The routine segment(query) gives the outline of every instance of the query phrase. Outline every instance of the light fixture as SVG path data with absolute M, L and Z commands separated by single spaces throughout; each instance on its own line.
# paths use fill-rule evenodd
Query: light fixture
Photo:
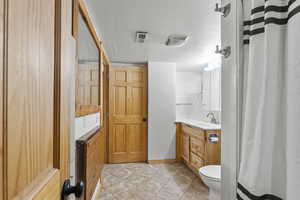
M 211 71 L 215 70 L 219 68 L 221 68 L 221 59 L 219 59 L 212 61 L 208 62 L 204 68 L 202 69 L 205 71 Z
M 184 45 L 184 43 L 185 45 L 189 37 L 185 35 L 170 35 L 167 40 L 166 44 L 167 46 L 180 47 Z

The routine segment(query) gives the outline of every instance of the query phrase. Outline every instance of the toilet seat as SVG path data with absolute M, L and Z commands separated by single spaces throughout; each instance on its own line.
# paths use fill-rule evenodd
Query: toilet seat
M 219 165 L 209 165 L 207 166 L 202 167 L 199 169 L 199 173 L 209 179 L 220 182 L 221 178 L 221 166 Z

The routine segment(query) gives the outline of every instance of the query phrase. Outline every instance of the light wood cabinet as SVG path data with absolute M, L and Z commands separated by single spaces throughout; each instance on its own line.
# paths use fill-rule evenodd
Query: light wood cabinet
M 191 152 L 202 158 L 204 158 L 205 148 L 205 141 L 203 140 L 201 140 L 195 137 L 192 137 L 190 138 Z
M 202 158 L 191 152 L 190 160 L 190 164 L 193 168 L 198 169 L 203 166 L 204 166 L 204 162 L 203 158 Z
M 189 167 L 198 175 L 198 171 L 200 167 L 207 165 L 220 165 L 221 149 L 221 130 L 205 130 L 187 125 L 183 123 L 181 125 L 176 127 L 182 127 L 176 132 L 179 132 L 180 138 L 181 142 L 176 144 L 181 146 L 176 148 L 181 150 L 179 153 L 183 160 L 187 165 Z M 216 139 L 218 140 L 213 140 L 212 138 Z
M 189 135 L 183 132 L 182 135 L 182 158 L 187 162 L 189 162 L 189 158 L 190 146 L 190 141 L 189 141 L 190 139 Z

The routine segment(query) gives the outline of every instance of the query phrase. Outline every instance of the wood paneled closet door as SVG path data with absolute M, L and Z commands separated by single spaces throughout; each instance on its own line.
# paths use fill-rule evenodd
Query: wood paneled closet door
M 143 66 L 139 67 L 135 66 L 114 66 L 110 68 L 109 81 L 109 162 L 113 163 L 132 162 L 141 162 L 147 160 L 147 68 Z
M 68 154 L 69 118 L 70 112 L 68 102 L 70 98 L 69 92 L 70 76 L 69 70 L 72 66 L 72 58 L 75 59 L 72 46 L 71 24 L 72 0 L 61 1 L 57 0 L 0 0 L 0 95 L 0 179 L 0 200 L 18 199 L 23 200 L 37 199 L 46 200 L 59 200 L 61 196 L 61 184 L 68 175 Z

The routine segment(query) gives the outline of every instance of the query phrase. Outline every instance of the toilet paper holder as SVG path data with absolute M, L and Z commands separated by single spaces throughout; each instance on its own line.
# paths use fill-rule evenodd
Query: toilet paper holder
M 216 133 L 208 133 L 208 144 L 217 144 L 219 140 L 218 134 Z

